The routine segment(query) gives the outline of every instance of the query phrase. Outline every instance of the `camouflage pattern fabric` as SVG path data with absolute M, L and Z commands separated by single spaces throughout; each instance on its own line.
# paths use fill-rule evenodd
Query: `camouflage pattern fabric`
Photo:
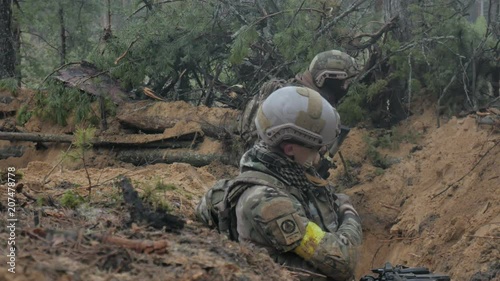
M 273 79 L 263 84 L 258 92 L 246 105 L 239 118 L 239 132 L 245 145 L 245 149 L 249 148 L 257 141 L 257 135 L 254 122 L 257 111 L 260 105 L 271 93 L 280 88 L 287 86 L 300 86 L 309 88 L 319 92 L 333 107 L 347 92 L 348 81 L 345 80 L 353 77 L 359 73 L 359 67 L 354 59 L 346 53 L 336 50 L 331 50 L 320 53 L 314 57 L 310 64 L 309 69 L 293 78 L 288 80 L 278 79 Z M 334 79 L 336 83 L 323 84 L 319 85 L 317 81 L 321 76 L 333 72 L 340 72 L 345 73 L 345 77 L 341 79 Z
M 359 73 L 359 67 L 354 59 L 346 53 L 336 50 L 331 50 L 320 53 L 314 57 L 309 66 L 309 70 L 314 78 L 315 78 L 325 71 L 341 71 L 346 73 L 347 77 L 352 77 Z
M 239 241 L 244 241 L 266 249 L 276 262 L 286 265 L 291 270 L 304 270 L 318 274 L 301 277 L 301 280 L 353 280 L 358 248 L 362 240 L 362 231 L 359 217 L 354 212 L 339 214 L 336 198 L 333 188 L 323 180 L 307 174 L 307 170 L 294 162 L 279 152 L 271 150 L 259 142 L 242 157 L 240 164 L 242 172 L 257 171 L 271 175 L 283 183 L 284 188 L 278 188 L 265 185 L 254 185 L 246 188 L 244 192 L 236 199 L 235 210 L 236 225 Z M 202 207 L 197 209 L 198 213 L 209 213 Z M 205 206 L 210 199 L 204 198 Z

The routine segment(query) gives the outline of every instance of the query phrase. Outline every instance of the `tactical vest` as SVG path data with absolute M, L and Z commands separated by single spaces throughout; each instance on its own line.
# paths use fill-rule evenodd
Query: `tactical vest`
M 252 170 L 243 172 L 235 178 L 231 180 L 226 179 L 220 180 L 209 190 L 205 196 L 206 204 L 205 208 L 208 208 L 208 218 L 204 218 L 209 225 L 218 228 L 219 232 L 224 234 L 234 241 L 238 241 L 236 210 L 236 206 L 241 195 L 249 188 L 256 185 L 260 185 L 282 190 L 299 201 L 303 207 L 307 217 L 311 218 L 314 216 L 309 204 L 315 204 L 317 216 L 321 217 L 322 222 L 318 222 L 318 225 L 322 225 L 325 231 L 335 231 L 337 218 L 336 216 L 337 210 L 335 202 L 331 202 L 331 200 L 337 201 L 335 196 L 324 189 L 322 194 L 311 194 L 310 196 L 315 198 L 316 202 L 312 203 L 296 188 L 290 188 L 281 181 L 270 175 L 259 171 Z M 323 201 L 323 205 L 333 205 L 333 209 L 323 212 L 318 209 L 325 209 L 317 206 Z M 325 220 L 323 213 L 328 213 L 331 217 Z M 198 213 L 201 213 L 200 204 L 198 207 Z M 328 199 L 329 195 L 333 198 Z

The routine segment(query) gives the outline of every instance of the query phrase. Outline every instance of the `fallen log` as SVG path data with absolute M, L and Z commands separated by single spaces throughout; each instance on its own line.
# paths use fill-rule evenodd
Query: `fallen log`
M 138 239 L 132 239 L 106 234 L 100 234 L 96 233 L 83 235 L 83 230 L 62 230 L 56 229 L 35 228 L 22 231 L 32 238 L 37 239 L 41 239 L 53 246 L 66 242 L 76 243 L 80 243 L 83 241 L 87 241 L 96 240 L 104 244 L 114 245 L 119 247 L 133 250 L 139 253 L 152 254 L 152 253 L 159 254 L 167 253 L 169 244 L 167 240 L 163 239 L 158 240 Z
M 203 106 L 194 106 L 182 101 L 172 102 L 161 102 L 141 101 L 137 102 L 122 104 L 116 117 L 122 125 L 140 130 L 146 132 L 162 132 L 166 129 L 176 126 L 179 122 L 184 121 L 198 124 L 205 135 L 217 139 L 230 138 L 236 127 L 236 122 L 238 115 L 238 111 L 225 108 L 210 108 Z
M 161 163 L 171 164 L 176 162 L 187 163 L 195 167 L 199 167 L 207 165 L 214 161 L 219 161 L 225 164 L 232 164 L 228 156 L 217 154 L 201 154 L 193 151 L 164 149 L 143 149 L 141 150 L 122 150 L 118 152 L 116 157 L 118 160 L 136 165 L 143 165 Z
M 94 237 L 100 238 L 100 242 L 114 245 L 133 250 L 139 253 L 151 254 L 152 253 L 159 254 L 163 254 L 167 252 L 168 245 L 168 241 L 164 240 L 165 239 L 159 240 L 139 240 L 129 239 L 121 237 L 107 235 L 97 236 Z
M 148 142 L 145 142 L 139 138 L 155 137 L 150 135 L 126 135 L 119 139 L 115 136 L 107 138 L 103 137 L 94 138 L 92 141 L 92 145 L 96 147 L 104 147 L 108 146 L 125 147 L 156 148 L 183 148 L 190 147 L 201 142 L 202 138 L 195 137 L 195 134 L 189 134 L 176 139 L 160 139 Z M 0 140 L 19 141 L 44 142 L 72 143 L 74 139 L 74 135 L 60 135 L 50 134 L 28 133 L 4 132 L 0 132 Z M 9 151 L 5 151 L 3 154 L 7 155 L 12 153 L 19 154 L 16 149 Z M 0 151 L 0 155 L 2 155 L 2 151 Z
M 74 140 L 72 135 L 60 135 L 52 134 L 30 133 L 8 132 L 0 132 L 0 140 L 19 141 L 44 142 L 51 142 L 70 143 Z
M 180 148 L 192 146 L 200 142 L 202 138 L 198 132 L 193 132 L 177 136 L 171 136 L 163 134 L 146 135 L 144 134 L 135 134 L 119 136 L 105 136 L 97 137 L 91 140 L 91 144 L 96 147 L 129 147 L 152 148 Z M 42 142 L 72 143 L 74 139 L 74 135 L 43 134 L 37 133 L 0 132 L 0 140 L 19 141 Z

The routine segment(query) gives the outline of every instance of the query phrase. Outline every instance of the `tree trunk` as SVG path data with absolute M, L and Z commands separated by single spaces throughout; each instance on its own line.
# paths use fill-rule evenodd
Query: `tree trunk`
M 187 163 L 195 167 L 199 167 L 207 165 L 214 161 L 220 161 L 225 164 L 231 164 L 229 159 L 230 158 L 224 155 L 214 154 L 201 154 L 191 151 L 184 151 L 164 149 L 160 150 L 155 150 L 152 149 L 148 150 L 125 150 L 119 151 L 116 157 L 118 160 L 136 165 L 146 165 L 158 163 L 164 163 L 169 164 L 177 162 Z
M 60 64 L 63 65 L 66 63 L 66 33 L 64 19 L 64 11 L 61 5 L 59 8 L 60 33 L 61 44 L 60 57 Z
M 6 78 L 15 77 L 15 62 L 16 62 L 13 36 L 12 27 L 12 0 L 0 0 L 0 79 Z
M 21 67 L 18 66 L 21 64 L 21 29 L 19 21 L 14 19 L 12 23 L 13 39 L 13 45 L 15 53 L 15 59 L 14 63 L 15 67 L 15 75 L 19 88 L 21 85 L 21 80 L 22 78 Z
M 386 22 L 395 16 L 399 16 L 398 24 L 398 28 L 392 30 L 392 34 L 397 40 L 401 42 L 405 42 L 409 41 L 412 37 L 412 27 L 413 25 L 411 21 L 410 16 L 409 6 L 418 1 L 415 0 L 384 0 L 384 19 Z

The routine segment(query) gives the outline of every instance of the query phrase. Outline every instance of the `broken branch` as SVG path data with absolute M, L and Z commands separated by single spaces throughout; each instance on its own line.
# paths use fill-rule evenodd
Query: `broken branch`
M 129 45 L 128 47 L 123 54 L 118 57 L 114 62 L 115 65 L 119 63 L 118 62 L 126 56 L 128 52 L 131 48 L 138 40 L 140 38 L 136 37 Z
M 314 41 L 315 41 L 323 34 L 329 29 L 336 24 L 341 20 L 353 12 L 361 5 L 366 2 L 368 1 L 366 0 L 361 0 L 358 2 L 354 3 L 346 10 L 336 17 L 317 32 L 314 37 Z
M 133 250 L 139 253 L 151 254 L 150 253 L 162 254 L 167 252 L 168 242 L 165 240 L 155 240 L 157 241 L 149 240 L 135 240 L 114 236 L 106 235 L 102 235 L 100 238 L 100 242 L 114 245 Z

